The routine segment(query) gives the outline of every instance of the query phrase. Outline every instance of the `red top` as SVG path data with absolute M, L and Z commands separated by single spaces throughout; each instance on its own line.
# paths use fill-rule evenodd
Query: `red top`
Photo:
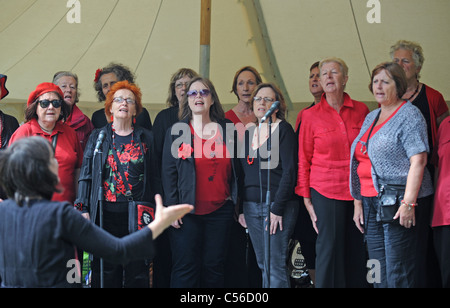
M 434 89 L 424 84 L 426 92 L 426 95 L 430 109 L 430 115 L 432 142 L 433 147 L 436 143 L 436 137 L 438 129 L 436 119 L 447 111 L 449 110 L 447 104 L 444 99 L 441 93 Z
M 230 198 L 231 194 L 230 184 L 232 172 L 232 168 L 230 155 L 223 141 L 222 135 L 218 131 L 215 136 L 209 139 L 203 139 L 196 135 L 191 125 L 191 131 L 194 135 L 194 150 L 196 181 L 196 201 L 195 214 L 199 215 L 203 215 L 211 213 L 220 208 Z
M 365 197 L 374 197 L 378 195 L 373 183 L 372 173 L 371 171 L 372 165 L 368 155 L 366 145 L 368 136 L 371 126 L 362 137 L 356 146 L 355 151 L 355 158 L 359 163 L 357 171 L 361 186 L 361 195 Z M 391 119 L 406 102 L 405 100 L 384 122 L 374 127 L 371 134 L 370 139 Z M 370 141 L 369 146 L 370 148 Z
M 63 193 L 55 193 L 52 198 L 52 201 L 66 201 L 73 203 L 76 197 L 75 184 L 75 170 L 80 168 L 82 164 L 83 154 L 80 143 L 75 131 L 69 126 L 58 121 L 51 135 L 43 131 L 40 127 L 37 119 L 33 119 L 19 127 L 12 136 L 9 143 L 10 144 L 21 138 L 31 136 L 40 136 L 52 143 L 52 137 L 58 133 L 58 136 L 55 154 L 59 166 L 58 171 L 59 178 L 63 189 Z
M 437 136 L 438 169 L 439 175 L 436 186 L 436 189 L 434 197 L 434 210 L 432 222 L 432 227 L 447 225 L 450 225 L 450 152 L 450 116 L 443 120 L 439 128 Z
M 368 107 L 362 102 L 352 100 L 348 94 L 344 93 L 344 102 L 339 113 L 327 103 L 325 93 L 322 97 L 321 102 L 303 112 L 299 136 L 299 159 L 297 184 L 295 191 L 299 196 L 311 198 L 310 187 L 314 189 L 327 198 L 339 200 L 353 200 L 349 187 L 350 161 L 350 149 L 353 141 L 359 133 L 364 120 L 369 111 Z
M 225 113 L 225 118 L 228 119 L 234 123 L 236 131 L 238 132 L 238 136 L 240 141 L 242 141 L 245 133 L 246 129 L 245 125 L 243 124 L 235 112 L 231 109 Z
M 77 134 L 79 140 L 83 151 L 85 148 L 90 135 L 94 127 L 89 118 L 85 115 L 82 112 L 76 105 L 74 105 L 71 113 L 67 119 L 66 124 L 73 128 Z

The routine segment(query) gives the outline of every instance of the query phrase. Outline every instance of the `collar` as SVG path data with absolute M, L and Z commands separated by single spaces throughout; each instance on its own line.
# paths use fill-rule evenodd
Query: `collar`
M 51 137 L 57 134 L 62 133 L 64 132 L 64 128 L 63 126 L 64 124 L 60 121 L 57 122 L 51 134 L 49 134 L 43 131 L 40 126 L 37 119 L 33 118 L 30 122 L 32 135 L 50 136 Z
M 351 98 L 345 91 L 343 94 L 344 103 L 343 101 L 343 107 L 353 108 L 354 106 L 353 100 Z M 332 108 L 328 103 L 326 99 L 326 93 L 323 93 L 321 99 L 320 104 L 318 105 L 324 106 L 321 108 L 328 108 L 326 107 Z M 324 104 L 321 103 L 324 102 Z

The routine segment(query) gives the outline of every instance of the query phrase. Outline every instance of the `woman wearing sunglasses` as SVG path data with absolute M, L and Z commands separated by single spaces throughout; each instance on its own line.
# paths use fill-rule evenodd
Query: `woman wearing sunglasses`
M 21 138 L 31 136 L 41 136 L 50 141 L 55 149 L 55 156 L 59 164 L 60 192 L 54 193 L 52 199 L 54 201 L 66 201 L 73 203 L 75 199 L 77 187 L 77 182 L 82 161 L 83 155 L 81 146 L 75 131 L 70 127 L 64 123 L 69 114 L 69 108 L 64 100 L 64 95 L 58 86 L 52 83 L 41 83 L 37 87 L 30 95 L 27 102 L 27 107 L 25 111 L 25 124 L 18 128 L 11 138 L 10 144 Z
M 196 77 L 189 83 L 187 95 L 181 103 L 179 117 L 181 121 L 176 123 L 167 131 L 163 150 L 162 171 L 162 178 L 166 204 L 177 204 L 173 201 L 183 201 L 194 205 L 194 210 L 183 218 L 174 222 L 169 230 L 169 235 L 173 262 L 171 278 L 171 287 L 184 288 L 196 288 L 200 287 L 217 288 L 224 287 L 224 265 L 233 215 L 234 206 L 237 201 L 238 189 L 235 159 L 229 143 L 237 138 L 232 122 L 225 119 L 224 112 L 214 87 L 208 79 Z

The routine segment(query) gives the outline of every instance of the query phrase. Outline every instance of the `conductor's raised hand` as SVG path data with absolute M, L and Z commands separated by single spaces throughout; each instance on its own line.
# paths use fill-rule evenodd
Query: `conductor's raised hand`
M 173 205 L 166 208 L 163 204 L 161 196 L 158 193 L 155 197 L 156 207 L 155 217 L 154 221 L 149 224 L 148 226 L 152 231 L 154 239 L 158 237 L 161 233 L 175 221 L 179 220 L 186 214 L 193 210 L 194 206 L 187 204 Z

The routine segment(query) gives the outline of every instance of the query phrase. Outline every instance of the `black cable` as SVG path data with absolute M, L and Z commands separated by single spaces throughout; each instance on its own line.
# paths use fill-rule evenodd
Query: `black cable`
M 371 74 L 367 59 L 362 41 L 359 29 L 356 18 L 352 2 L 352 0 L 349 0 L 352 13 L 354 21 L 358 36 L 359 41 L 363 56 L 364 57 L 368 73 L 370 79 Z

